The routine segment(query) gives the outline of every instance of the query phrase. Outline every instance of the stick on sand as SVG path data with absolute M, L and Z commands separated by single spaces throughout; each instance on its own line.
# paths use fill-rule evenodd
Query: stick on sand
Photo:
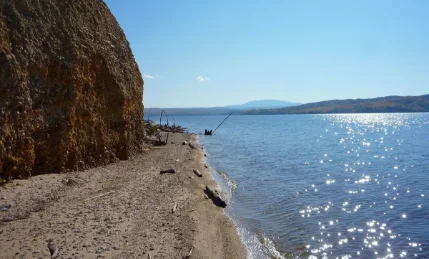
M 105 196 L 111 194 L 115 192 L 116 191 L 112 191 L 102 194 L 89 198 L 88 198 L 84 200 L 85 202 L 91 200 Z

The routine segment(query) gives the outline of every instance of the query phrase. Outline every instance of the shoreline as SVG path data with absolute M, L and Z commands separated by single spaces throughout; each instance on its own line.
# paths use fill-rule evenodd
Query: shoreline
M 184 258 L 192 251 L 190 258 L 246 258 L 246 250 L 240 239 L 238 231 L 231 218 L 220 208 L 215 206 L 211 200 L 206 198 L 204 193 L 205 185 L 218 186 L 209 168 L 205 167 L 204 154 L 198 143 L 197 135 L 176 133 L 170 135 L 168 145 L 159 147 L 146 146 L 145 151 L 128 160 L 82 171 L 60 174 L 52 174 L 35 176 L 25 180 L 15 180 L 0 188 L 0 206 L 5 205 L 11 206 L 0 210 L 0 248 L 3 258 L 44 258 L 50 255 L 47 245 L 47 240 L 52 239 L 52 243 L 59 249 L 59 258 L 148 258 L 150 253 L 151 258 Z M 159 174 L 160 170 L 164 170 L 174 168 L 179 174 Z M 195 143 L 196 149 L 182 144 L 183 141 Z M 200 170 L 204 177 L 197 177 L 193 172 L 194 169 Z
M 275 245 L 273 240 L 267 236 L 262 232 L 257 233 L 250 230 L 239 221 L 239 214 L 234 212 L 231 206 L 228 206 L 225 210 L 225 214 L 233 223 L 236 229 L 241 242 L 244 246 L 246 250 L 247 258 L 274 258 L 283 259 L 285 258 Z M 231 179 L 229 174 L 223 171 L 220 171 L 211 165 L 210 160 L 210 156 L 204 158 L 204 163 L 207 164 L 215 181 L 216 181 L 220 189 L 224 192 L 229 204 L 233 203 L 233 197 L 237 187 L 237 183 Z M 207 150 L 206 144 L 199 142 Z

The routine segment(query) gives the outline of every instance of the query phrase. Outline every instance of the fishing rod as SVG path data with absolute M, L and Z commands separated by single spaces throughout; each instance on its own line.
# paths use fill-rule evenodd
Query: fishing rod
M 224 120 L 220 123 L 212 133 L 212 134 L 226 121 L 233 113 L 232 111 Z

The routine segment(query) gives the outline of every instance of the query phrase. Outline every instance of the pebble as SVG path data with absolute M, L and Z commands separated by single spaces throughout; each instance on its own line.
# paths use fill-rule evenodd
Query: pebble
M 9 204 L 0 204 L 0 211 L 5 211 L 9 210 L 12 206 Z
M 6 217 L 3 217 L 3 222 L 10 222 L 14 220 L 13 217 L 8 216 L 4 216 Z

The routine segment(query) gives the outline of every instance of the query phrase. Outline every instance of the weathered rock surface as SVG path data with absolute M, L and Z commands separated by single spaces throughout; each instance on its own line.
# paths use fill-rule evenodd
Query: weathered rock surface
M 119 159 L 127 159 L 131 154 L 139 149 L 143 137 L 143 81 L 128 42 L 122 30 L 104 2 L 100 0 L 0 0 L 0 178 L 5 179 L 27 177 L 33 174 L 48 173 L 79 169 L 107 163 Z

